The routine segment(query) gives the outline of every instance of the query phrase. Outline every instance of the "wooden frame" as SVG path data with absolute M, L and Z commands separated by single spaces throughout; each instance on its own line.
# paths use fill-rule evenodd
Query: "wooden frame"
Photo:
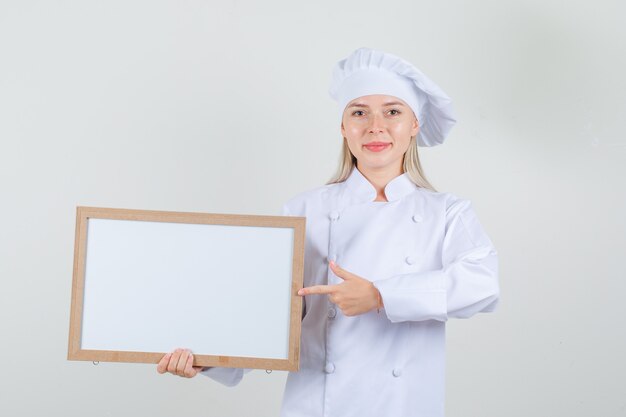
M 298 370 L 299 363 L 302 297 L 297 295 L 303 281 L 305 217 L 218 214 L 157 211 L 88 207 L 77 207 L 68 360 L 158 363 L 164 354 L 177 347 L 191 348 L 194 354 L 194 365 L 284 370 Z M 262 266 L 282 280 L 280 285 L 262 276 L 248 281 L 254 289 L 271 282 L 273 286 L 290 284 L 284 293 L 275 290 L 259 300 L 244 291 L 219 294 L 221 286 L 235 285 L 233 280 L 203 277 L 191 282 L 183 282 L 179 275 L 194 275 L 195 268 L 183 270 L 191 273 L 176 274 L 176 279 L 166 291 L 154 289 L 153 275 L 135 272 L 150 269 L 153 262 L 169 267 L 176 262 L 161 263 L 164 254 L 177 253 L 178 249 L 149 252 L 147 259 L 134 254 L 176 241 L 194 250 L 199 246 L 178 237 L 183 229 L 192 233 L 204 242 L 219 241 L 220 246 L 203 247 L 202 256 L 186 258 L 189 250 L 180 249 L 180 268 L 197 261 L 199 268 L 213 268 L 229 255 L 222 242 L 232 242 L 237 248 L 242 236 L 264 239 L 273 244 L 249 246 L 255 248 L 252 255 L 267 249 L 285 259 L 278 274 L 273 273 L 272 259 L 252 262 L 228 263 L 229 271 L 237 266 L 262 270 Z M 238 328 L 264 332 L 262 337 L 248 335 L 250 330 L 241 330 L 239 337 L 250 341 L 252 348 L 241 342 L 232 345 L 233 355 L 223 347 L 198 351 L 191 346 L 169 345 L 162 339 L 172 327 L 160 328 L 148 318 L 133 320 L 133 314 L 144 314 L 144 305 L 154 301 L 153 316 L 174 317 L 181 310 L 203 308 L 202 313 L 183 319 L 186 332 L 209 347 L 231 337 L 237 339 L 236 330 L 224 333 L 223 329 L 230 325 L 230 317 L 237 317 Z M 218 302 L 202 302 L 202 294 L 189 293 L 189 299 L 171 300 L 168 289 L 181 287 L 182 283 L 193 289 L 200 281 L 202 286 L 211 285 L 219 291 L 203 291 L 211 297 L 227 300 L 222 304 L 230 316 L 212 310 Z M 109 271 L 108 267 L 129 260 L 137 264 L 127 269 L 130 279 Z M 137 346 L 144 346 L 144 341 L 153 338 L 161 349 L 126 347 L 126 338 L 120 334 L 131 334 Z M 273 319 L 247 328 L 249 322 L 268 309 L 267 317 L 279 317 L 275 325 Z M 158 282 L 169 281 L 172 274 L 157 268 Z M 201 328 L 207 316 L 212 318 L 214 327 L 222 329 Z M 221 258 L 207 260 L 214 252 L 222 253 Z M 140 236 L 145 246 L 134 244 L 136 236 Z M 266 336 L 274 333 L 282 335 L 288 334 L 286 338 Z M 256 310 L 247 311 L 248 305 L 257 305 Z M 221 239 L 230 232 L 232 239 Z M 108 319 L 123 316 L 123 321 Z M 239 354 L 243 349 L 254 354 Z M 131 323 L 141 323 L 140 330 Z M 145 292 L 151 293 L 150 298 L 145 298 Z M 246 283 L 237 288 L 247 289 Z M 149 260 L 140 265 L 140 259 Z M 291 252 L 284 250 L 291 245 Z M 263 309 L 257 308 L 262 301 Z M 265 354 L 264 352 L 286 352 Z

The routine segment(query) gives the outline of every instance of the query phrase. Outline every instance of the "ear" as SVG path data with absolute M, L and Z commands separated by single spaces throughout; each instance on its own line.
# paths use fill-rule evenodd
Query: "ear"
M 343 123 L 343 121 L 342 121 L 340 129 L 341 131 L 342 137 L 343 137 L 347 136 L 345 134 L 345 129 Z
M 417 117 L 415 117 L 412 124 L 411 129 L 411 136 L 415 136 L 418 134 L 419 130 L 419 123 L 417 119 Z

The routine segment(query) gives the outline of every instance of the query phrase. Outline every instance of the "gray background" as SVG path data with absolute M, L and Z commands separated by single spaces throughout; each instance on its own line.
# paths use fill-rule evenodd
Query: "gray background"
M 626 37 L 623 1 L 425 1 L 261 2 L 225 1 L 0 1 L 0 340 L 0 414 L 10 416 L 60 415 L 73 416 L 272 416 L 278 413 L 286 373 L 253 371 L 235 388 L 226 388 L 203 376 L 190 380 L 157 374 L 153 365 L 66 362 L 76 205 L 245 214 L 279 214 L 281 205 L 294 194 L 323 184 L 336 169 L 341 141 L 335 105 L 326 94 L 333 64 L 360 45 L 397 53 L 424 71 L 454 99 L 459 121 L 444 146 L 420 151 L 425 170 L 437 189 L 470 198 L 500 254 L 502 299 L 497 313 L 448 322 L 447 416 L 623 416 L 626 412 L 624 304 L 626 239 L 625 157 Z

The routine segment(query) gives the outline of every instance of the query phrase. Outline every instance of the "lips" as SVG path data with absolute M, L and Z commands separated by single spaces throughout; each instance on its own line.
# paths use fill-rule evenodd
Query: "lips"
M 382 142 L 371 142 L 364 145 L 363 146 L 367 149 L 371 151 L 378 152 L 383 150 L 390 146 L 390 143 Z

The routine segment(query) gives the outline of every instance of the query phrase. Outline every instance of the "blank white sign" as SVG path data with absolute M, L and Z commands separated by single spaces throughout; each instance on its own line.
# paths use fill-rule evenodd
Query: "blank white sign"
M 256 358 L 287 359 L 289 348 L 290 298 L 294 228 L 286 228 L 174 223 L 90 218 L 88 222 L 81 345 L 82 350 L 153 352 L 167 352 L 181 346 L 206 355 L 223 355 Z
M 77 216 L 68 359 L 77 360 L 156 363 L 167 353 L 181 346 L 193 350 L 195 365 L 291 370 L 299 369 L 300 334 L 302 299 L 296 293 L 302 286 L 306 219 L 302 217 L 170 212 L 88 207 L 77 207 Z

